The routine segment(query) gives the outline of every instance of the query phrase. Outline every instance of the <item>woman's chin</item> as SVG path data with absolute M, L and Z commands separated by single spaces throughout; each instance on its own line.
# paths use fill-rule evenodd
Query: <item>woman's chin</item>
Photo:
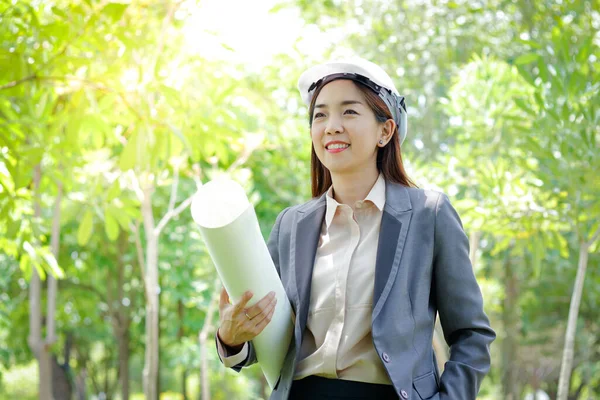
M 329 170 L 329 172 L 333 175 L 342 175 L 347 174 L 353 170 L 352 165 L 350 165 L 339 163 L 328 163 L 330 164 L 324 166 Z

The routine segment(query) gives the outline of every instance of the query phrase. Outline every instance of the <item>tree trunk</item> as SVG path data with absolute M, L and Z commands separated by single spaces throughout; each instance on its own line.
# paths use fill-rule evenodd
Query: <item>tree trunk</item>
M 75 387 L 76 385 L 76 400 L 86 400 L 86 377 L 87 373 L 85 367 L 83 367 L 80 371 L 76 378 Z
M 503 398 L 506 400 L 520 400 L 520 395 L 518 377 L 517 357 L 518 351 L 518 343 L 517 339 L 518 331 L 518 315 L 517 311 L 519 290 L 517 277 L 512 264 L 509 253 L 506 257 L 504 268 L 505 294 L 502 317 L 505 331 L 505 336 L 502 343 L 503 347 L 502 355 L 503 365 L 502 382 Z
M 202 329 L 199 333 L 200 356 L 201 370 L 201 378 L 200 380 L 202 400 L 210 400 L 210 385 L 209 376 L 208 359 L 206 355 L 208 338 L 208 335 L 212 328 L 212 321 L 217 305 L 218 297 L 220 293 L 219 286 L 219 278 L 215 279 L 213 286 L 214 291 L 207 311 Z
M 177 305 L 177 310 L 179 322 L 179 327 L 178 331 L 177 336 L 178 341 L 181 342 L 185 336 L 184 315 L 184 307 L 183 303 L 181 299 L 179 299 Z M 188 372 L 187 365 L 183 365 L 182 377 L 181 386 L 182 384 L 181 391 L 183 400 L 188 400 L 187 391 L 187 378 Z
M 588 243 L 581 241 L 580 246 L 578 265 L 577 273 L 569 309 L 568 320 L 559 379 L 557 400 L 567 400 L 569 391 L 571 374 L 574 354 L 574 350 L 577 320 L 581 301 L 589 252 L 589 246 L 594 242 Z
M 183 371 L 182 372 L 182 386 L 181 388 L 182 392 L 182 396 L 183 400 L 188 400 L 187 391 L 187 378 L 188 372 L 187 368 L 184 367 Z
M 201 390 L 202 400 L 210 400 L 210 387 L 208 369 L 208 362 L 206 354 L 207 344 L 207 334 L 205 334 L 203 329 L 199 336 L 200 348 L 201 376 Z
M 52 375 L 53 395 L 55 400 L 72 400 L 73 385 L 69 376 L 70 370 L 70 357 L 73 340 L 73 336 L 72 332 L 67 332 L 64 348 L 64 360 L 63 364 L 60 364 L 56 356 L 52 354 Z
M 144 194 L 142 202 L 142 213 L 144 224 L 146 240 L 146 261 L 145 280 L 147 287 L 146 312 L 146 326 L 145 363 L 143 374 L 144 393 L 146 400 L 158 400 L 157 388 L 159 355 L 158 348 L 159 320 L 158 321 L 159 303 L 158 266 L 158 236 L 155 232 L 154 219 L 152 208 L 151 197 L 153 189 L 152 185 L 144 187 Z
M 56 356 L 51 355 L 52 369 L 52 385 L 54 400 L 72 400 L 72 386 L 68 375 L 69 367 L 67 363 L 61 365 L 58 361 Z
M 56 289 L 56 285 L 51 283 L 51 277 L 48 273 L 48 295 L 47 304 L 48 308 L 47 321 L 47 339 L 42 339 L 41 284 L 41 279 L 36 267 L 32 266 L 32 275 L 30 284 L 29 299 L 29 316 L 30 330 L 28 338 L 28 343 L 38 362 L 39 383 L 38 387 L 40 400 L 53 400 L 52 391 L 52 359 L 48 348 L 55 342 L 54 324 L 54 312 Z M 41 165 L 37 164 L 34 170 L 34 179 L 33 179 L 35 195 L 34 206 L 34 216 L 39 219 L 41 218 L 40 188 L 41 176 Z M 54 222 L 57 218 L 55 217 L 53 221 L 52 234 L 52 249 L 56 257 L 58 250 L 58 237 Z M 56 199 L 59 211 L 62 192 L 59 186 L 59 193 Z M 57 219 L 60 221 L 60 214 Z
M 159 388 L 159 319 L 160 289 L 158 275 L 158 242 L 161 231 L 172 218 L 178 215 L 190 205 L 194 196 L 187 197 L 176 209 L 175 206 L 177 194 L 178 174 L 175 173 L 168 210 L 156 226 L 152 208 L 152 194 L 154 190 L 154 184 L 148 173 L 143 176 L 143 187 L 137 187 L 136 192 L 141 202 L 141 208 L 146 240 L 146 260 L 143 259 L 138 233 L 136 233 L 136 245 L 140 262 L 144 266 L 143 276 L 146 299 L 146 329 L 145 362 L 143 373 L 143 385 L 146 400 L 158 400 Z M 169 11 L 169 20 L 175 6 Z
M 117 302 L 110 301 L 111 312 L 114 321 L 113 326 L 113 330 L 118 342 L 118 368 L 119 374 L 118 379 L 121 390 L 121 400 L 129 400 L 129 369 L 130 347 L 130 334 L 129 330 L 131 321 L 129 313 L 130 309 L 124 302 L 125 296 L 124 291 L 125 279 L 124 275 L 125 271 L 125 260 L 124 262 L 125 253 L 128 243 L 128 239 L 127 235 L 122 230 L 118 238 L 117 253 L 117 282 L 116 286 L 117 292 Z M 107 297 L 111 299 L 110 289 L 107 283 Z
M 129 400 L 129 356 L 129 329 L 124 329 L 120 336 L 118 337 L 119 353 L 119 368 L 120 374 L 119 378 L 121 389 L 121 400 Z
M 53 400 L 52 392 L 52 374 L 51 361 L 52 357 L 46 346 L 42 345 L 40 350 L 38 359 L 39 363 L 39 372 L 40 376 L 39 381 L 39 400 Z
M 261 374 L 260 385 L 260 394 L 261 398 L 265 398 L 263 397 L 266 396 L 268 397 L 267 388 L 269 387 L 268 384 L 268 383 L 264 375 Z
M 479 243 L 482 235 L 482 231 L 473 231 L 469 236 L 469 241 L 470 247 L 469 256 L 472 266 L 472 267 L 475 271 L 478 259 L 477 258 L 477 254 L 479 247 Z

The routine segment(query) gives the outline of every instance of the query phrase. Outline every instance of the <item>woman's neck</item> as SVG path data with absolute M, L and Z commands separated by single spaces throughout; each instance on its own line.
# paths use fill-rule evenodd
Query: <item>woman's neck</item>
M 367 196 L 377 180 L 379 175 L 377 168 L 374 169 L 367 172 L 359 171 L 355 173 L 345 174 L 332 174 L 333 196 L 336 201 L 341 204 L 346 204 L 354 209 L 355 203 L 364 200 Z

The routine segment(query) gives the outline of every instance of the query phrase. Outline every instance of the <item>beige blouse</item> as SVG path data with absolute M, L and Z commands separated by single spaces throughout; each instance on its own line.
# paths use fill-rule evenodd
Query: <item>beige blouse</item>
M 373 383 L 392 384 L 372 343 L 371 322 L 376 257 L 381 220 L 385 202 L 385 180 L 381 174 L 366 198 L 356 203 L 354 212 L 350 206 L 338 203 L 333 197 L 333 187 L 326 194 L 327 207 L 318 245 L 312 279 L 309 312 L 298 364 L 295 371 L 294 379 L 301 379 L 310 375 Z M 218 353 L 226 367 L 236 366 L 247 357 L 248 349 L 247 343 L 238 354 L 229 354 L 217 339 Z

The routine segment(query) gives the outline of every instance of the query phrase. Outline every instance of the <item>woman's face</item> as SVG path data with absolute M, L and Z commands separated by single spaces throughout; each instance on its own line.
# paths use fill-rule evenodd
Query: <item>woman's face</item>
M 334 175 L 345 175 L 376 168 L 378 142 L 382 137 L 382 131 L 384 124 L 378 122 L 374 113 L 366 102 L 362 93 L 353 81 L 340 79 L 328 83 L 321 89 L 315 102 L 311 132 L 312 140 L 316 155 L 324 166 Z

